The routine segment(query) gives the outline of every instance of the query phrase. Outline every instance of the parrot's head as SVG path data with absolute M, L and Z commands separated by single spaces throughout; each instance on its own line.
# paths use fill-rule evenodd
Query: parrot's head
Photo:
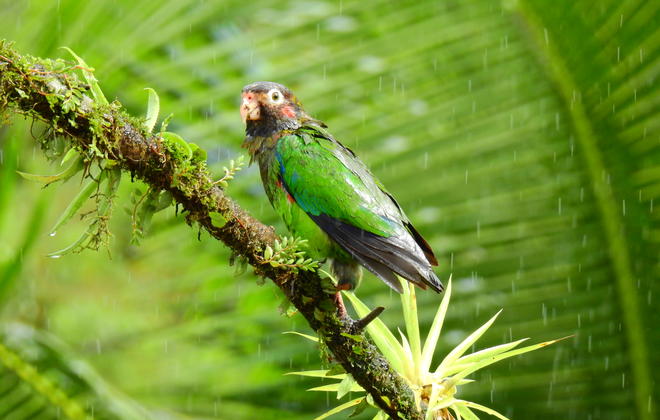
M 247 131 L 265 135 L 286 129 L 294 129 L 300 126 L 303 121 L 312 120 L 303 109 L 302 105 L 288 88 L 278 83 L 264 81 L 255 82 L 244 87 L 241 94 L 242 100 L 240 108 L 241 117 L 246 125 Z

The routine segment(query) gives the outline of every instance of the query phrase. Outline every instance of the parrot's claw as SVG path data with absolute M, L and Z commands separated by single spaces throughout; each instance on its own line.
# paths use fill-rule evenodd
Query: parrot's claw
M 348 314 L 342 298 L 341 293 L 340 291 L 337 291 L 334 296 L 334 300 L 338 310 L 338 315 L 340 319 L 348 318 Z

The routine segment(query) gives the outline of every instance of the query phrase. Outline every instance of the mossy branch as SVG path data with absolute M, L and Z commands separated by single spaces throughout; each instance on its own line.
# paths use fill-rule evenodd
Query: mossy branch
M 252 217 L 225 194 L 220 186 L 214 183 L 203 160 L 191 159 L 167 142 L 160 133 L 149 133 L 143 121 L 128 115 L 117 101 L 108 104 L 98 99 L 94 87 L 77 77 L 74 71 L 81 66 L 62 60 L 43 59 L 18 54 L 9 43 L 0 41 L 0 111 L 16 112 L 45 122 L 53 132 L 68 139 L 87 163 L 96 160 L 111 160 L 114 166 L 145 182 L 154 191 L 167 191 L 184 210 L 189 224 L 197 223 L 213 237 L 223 242 L 236 254 L 245 258 L 258 275 L 271 279 L 305 318 L 337 360 L 373 398 L 376 403 L 393 419 L 422 420 L 423 414 L 416 407 L 413 394 L 404 379 L 397 374 L 366 337 L 359 340 L 350 337 L 362 334 L 358 325 L 348 317 L 338 317 L 335 303 L 325 281 L 315 272 L 263 264 L 264 252 L 268 246 L 273 247 L 277 238 L 273 230 Z

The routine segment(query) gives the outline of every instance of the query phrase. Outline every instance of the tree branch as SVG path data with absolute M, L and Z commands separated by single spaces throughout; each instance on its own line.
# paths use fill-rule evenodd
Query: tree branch
M 272 228 L 256 220 L 224 194 L 223 190 L 214 184 L 204 164 L 192 163 L 184 159 L 164 141 L 159 134 L 150 134 L 144 129 L 140 120 L 129 116 L 116 101 L 106 106 L 91 100 L 90 86 L 81 81 L 74 73 L 76 66 L 62 60 L 52 60 L 20 55 L 7 43 L 0 40 L 0 112 L 8 109 L 45 122 L 53 131 L 69 139 L 73 146 L 87 159 L 112 159 L 120 168 L 149 185 L 152 189 L 169 191 L 176 202 L 186 210 L 188 224 L 196 222 L 217 239 L 221 241 L 252 265 L 256 274 L 271 279 L 305 318 L 344 369 L 372 396 L 376 404 L 394 419 L 422 420 L 423 415 L 416 407 L 413 393 L 404 379 L 396 373 L 372 343 L 364 337 L 357 341 L 350 336 L 361 335 L 361 326 L 347 316 L 342 318 L 338 316 L 332 293 L 324 291 L 323 280 L 315 273 L 304 271 L 294 272 L 264 264 L 263 252 L 267 244 L 271 246 L 277 237 Z M 220 213 L 226 221 L 223 225 L 212 221 L 213 213 Z

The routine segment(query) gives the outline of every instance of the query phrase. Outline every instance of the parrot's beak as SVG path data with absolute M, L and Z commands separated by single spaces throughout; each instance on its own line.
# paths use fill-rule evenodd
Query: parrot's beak
M 242 103 L 240 109 L 241 118 L 245 124 L 249 120 L 258 120 L 260 117 L 260 108 L 255 94 L 250 92 L 242 94 Z

